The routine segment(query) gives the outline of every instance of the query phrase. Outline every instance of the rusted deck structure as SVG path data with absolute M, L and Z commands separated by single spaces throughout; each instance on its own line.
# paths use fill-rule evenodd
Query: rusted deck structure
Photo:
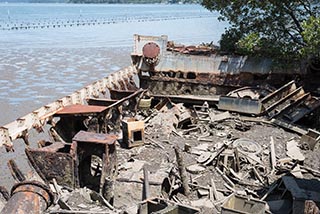
M 234 89 L 245 86 L 256 86 L 269 84 L 279 88 L 290 80 L 299 79 L 303 79 L 307 80 L 309 86 L 313 85 L 317 86 L 316 79 L 319 79 L 319 74 L 315 73 L 310 73 L 306 70 L 301 70 L 299 65 L 294 68 L 288 68 L 277 66 L 269 59 L 265 59 L 242 56 L 238 56 L 220 55 L 210 48 L 196 47 L 189 48 L 184 46 L 170 47 L 167 36 L 156 37 L 148 36 L 135 35 L 134 39 L 135 43 L 134 50 L 131 56 L 134 65 L 139 72 L 141 82 L 140 84 L 142 88 L 148 88 L 152 93 L 157 94 L 181 95 L 185 94 L 200 95 L 225 94 Z M 179 49 L 178 53 L 175 49 Z

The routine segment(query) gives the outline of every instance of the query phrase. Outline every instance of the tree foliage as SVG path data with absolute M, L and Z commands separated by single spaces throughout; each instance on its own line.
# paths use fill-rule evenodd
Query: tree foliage
M 220 44 L 222 49 L 232 51 L 232 47 L 237 51 L 243 53 L 251 53 L 271 56 L 282 57 L 290 57 L 294 56 L 299 57 L 308 54 L 315 54 L 319 49 L 320 33 L 319 31 L 320 27 L 319 23 L 320 19 L 319 15 L 320 11 L 320 0 L 243 0 L 203 0 L 202 5 L 212 11 L 219 11 L 221 15 L 218 19 L 230 22 L 231 27 L 222 37 Z M 229 41 L 233 44 L 228 47 L 223 46 Z

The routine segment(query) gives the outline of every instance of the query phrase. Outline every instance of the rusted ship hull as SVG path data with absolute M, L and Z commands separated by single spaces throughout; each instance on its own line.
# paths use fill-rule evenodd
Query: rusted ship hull
M 246 123 L 268 124 L 263 128 L 280 133 L 278 126 L 292 131 L 288 136 L 301 137 L 300 146 L 316 152 L 320 142 L 320 133 L 307 127 L 298 127 L 296 123 L 307 115 L 318 111 L 320 104 L 319 99 L 299 86 L 292 78 L 308 75 L 294 70 L 290 73 L 284 70 L 273 71 L 270 60 L 255 61 L 246 57 L 234 57 L 219 56 L 211 48 L 181 47 L 168 46 L 167 36 L 153 37 L 135 35 L 134 51 L 131 56 L 134 65 L 114 73 L 54 102 L 40 108 L 0 128 L 0 145 L 11 151 L 23 140 L 27 147 L 25 151 L 32 168 L 31 177 L 22 173 L 13 160 L 8 163 L 13 177 L 22 184 L 12 188 L 11 197 L 5 204 L 2 213 L 32 210 L 32 213 L 42 213 L 53 204 L 59 206 L 60 210 L 51 210 L 50 213 L 117 213 L 121 212 L 138 213 L 206 213 L 216 211 L 223 213 L 265 213 L 267 203 L 275 210 L 280 202 L 300 211 L 304 209 L 316 209 L 320 204 L 320 190 L 315 192 L 303 186 L 297 187 L 295 193 L 289 184 L 304 182 L 299 180 L 283 176 L 286 172 L 293 173 L 297 164 L 314 177 L 320 177 L 320 172 L 304 165 L 304 158 L 297 159 L 291 156 L 290 160 L 276 157 L 273 133 L 266 132 L 267 137 L 255 136 L 262 141 L 261 145 L 252 140 L 242 138 L 253 125 Z M 86 210 L 87 206 L 80 203 L 79 207 L 86 211 L 76 210 L 69 206 L 63 195 L 63 190 L 89 189 L 91 193 L 81 193 L 89 200 L 93 200 L 103 206 L 103 212 Z M 124 199 L 125 195 L 133 195 L 134 211 L 128 212 L 130 200 Z M 290 145 L 301 158 L 296 142 L 287 143 L 288 154 Z M 135 196 L 137 185 L 142 185 L 142 199 Z M 41 139 L 36 139 L 28 133 L 34 132 L 41 133 Z M 236 183 L 242 191 L 247 194 L 241 196 L 236 192 Z M 36 204 L 22 203 L 23 198 L 28 198 Z M 158 197 L 161 191 L 161 199 L 150 195 L 153 190 Z M 175 157 L 176 164 L 172 167 L 172 157 Z M 301 196 L 299 203 L 295 198 L 296 194 Z M 203 141 L 210 142 L 210 146 L 204 145 Z M 195 195 L 199 195 L 199 200 L 193 200 Z M 287 189 L 293 194 L 284 194 Z M 276 136 L 280 139 L 285 140 L 283 136 Z M 6 195 L 4 189 L 0 195 Z M 196 159 L 197 164 L 190 164 Z M 251 202 L 250 208 L 245 206 Z

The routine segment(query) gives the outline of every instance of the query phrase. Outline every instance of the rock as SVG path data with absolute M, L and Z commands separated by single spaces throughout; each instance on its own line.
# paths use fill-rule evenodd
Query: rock
M 286 145 L 287 155 L 288 156 L 293 159 L 296 160 L 300 161 L 304 161 L 305 159 L 304 155 L 301 152 L 300 148 L 298 146 L 298 142 L 293 139 L 293 140 L 288 141 Z
M 197 191 L 200 197 L 209 195 L 209 191 L 205 189 L 198 189 Z

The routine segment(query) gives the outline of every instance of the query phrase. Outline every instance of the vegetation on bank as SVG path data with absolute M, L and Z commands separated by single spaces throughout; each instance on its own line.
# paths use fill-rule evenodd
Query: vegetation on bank
M 222 35 L 220 43 L 221 50 L 226 52 L 244 54 L 290 60 L 295 59 L 299 60 L 308 59 L 312 59 L 316 63 L 320 63 L 320 0 L 267 0 L 263 1 L 259 0 L 245 0 L 241 1 L 235 0 L 203 0 L 202 5 L 212 11 L 220 11 L 220 20 L 228 21 L 232 26 Z

